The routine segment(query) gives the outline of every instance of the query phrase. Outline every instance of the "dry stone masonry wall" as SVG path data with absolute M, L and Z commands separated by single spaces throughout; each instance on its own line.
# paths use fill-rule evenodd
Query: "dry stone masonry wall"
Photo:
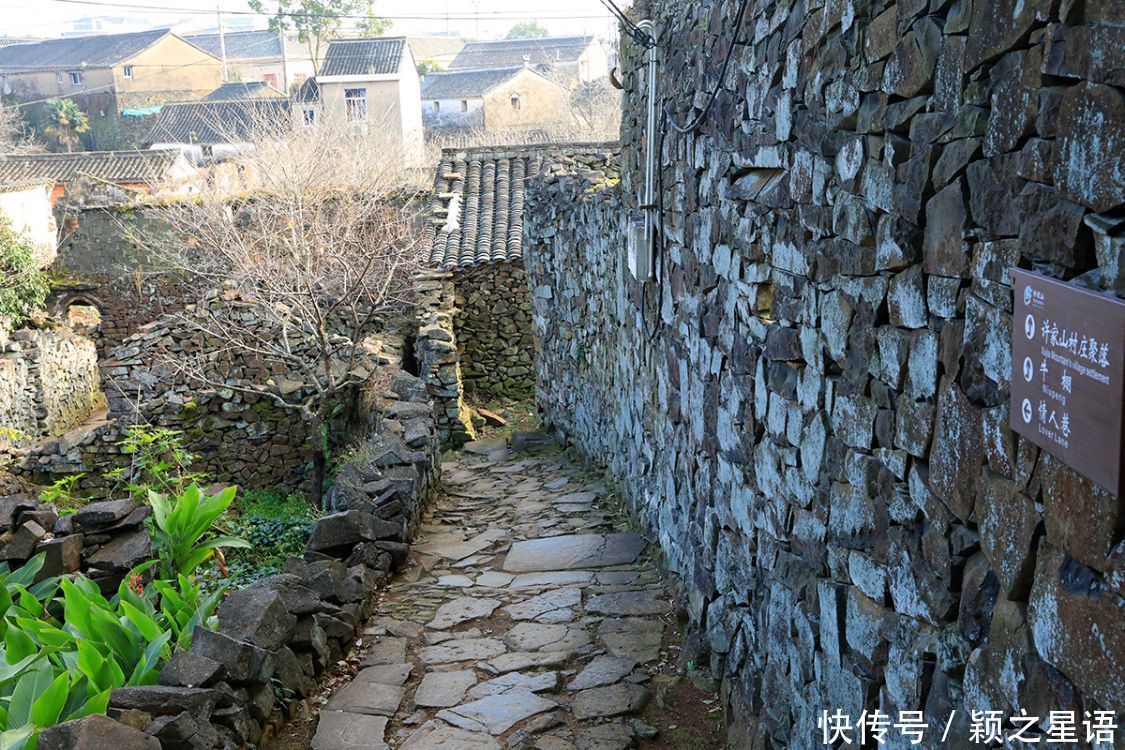
M 523 262 L 505 262 L 479 265 L 453 271 L 453 278 L 456 294 L 454 324 L 464 390 L 477 398 L 517 398 L 531 395 L 534 388 L 533 358 L 534 342 L 531 327 L 531 308 Z
M 41 438 L 58 436 L 83 423 L 89 416 L 105 407 L 105 399 L 102 394 L 94 342 L 63 328 L 52 330 L 23 329 L 13 332 L 0 350 L 0 426 L 10 431 L 0 435 L 0 446 L 7 444 L 21 444 Z
M 688 607 L 723 681 L 731 737 L 736 747 L 809 747 L 817 743 L 820 711 L 921 710 L 929 725 L 926 746 L 969 747 L 969 709 L 1044 716 L 1050 711 L 1125 710 L 1125 513 L 1123 503 L 1008 429 L 1011 305 L 1009 266 L 1030 268 L 1089 287 L 1125 295 L 1119 215 L 1125 191 L 1121 8 L 1106 1 L 756 1 L 749 8 L 725 83 L 698 132 L 661 136 L 665 244 L 661 281 L 641 287 L 623 268 L 623 220 L 643 192 L 644 86 L 641 49 L 627 42 L 621 185 L 601 187 L 551 171 L 528 192 L 526 253 L 538 343 L 538 402 L 559 431 L 613 470 L 689 588 Z M 637 10 L 656 19 L 661 100 L 685 123 L 704 103 L 731 39 L 737 3 L 655 1 Z M 955 709 L 947 744 L 937 741 Z

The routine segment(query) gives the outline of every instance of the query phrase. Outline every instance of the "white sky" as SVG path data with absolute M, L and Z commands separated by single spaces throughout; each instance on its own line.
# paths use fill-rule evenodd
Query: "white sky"
M 412 35 L 450 32 L 481 39 L 502 37 L 514 23 L 537 19 L 553 35 L 588 33 L 603 37 L 614 33 L 615 25 L 600 0 L 376 0 L 376 13 L 393 20 L 391 33 Z M 75 4 L 51 0 L 0 0 L 0 35 L 27 35 L 54 37 L 72 31 L 72 23 L 81 18 L 128 19 L 141 27 L 175 25 L 177 31 L 193 31 L 215 26 L 216 0 L 108 0 L 104 4 L 91 0 L 89 4 Z M 245 0 L 218 0 L 225 13 L 224 25 L 251 21 L 263 28 L 266 20 L 232 12 L 250 10 Z M 617 4 L 628 8 L 628 1 Z

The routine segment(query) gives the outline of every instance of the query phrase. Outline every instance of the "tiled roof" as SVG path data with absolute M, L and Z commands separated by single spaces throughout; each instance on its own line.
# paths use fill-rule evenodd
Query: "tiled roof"
M 193 143 L 205 145 L 247 142 L 271 128 L 288 128 L 290 124 L 289 101 L 284 98 L 262 98 L 231 101 L 205 101 L 164 104 L 144 142 L 149 143 Z
M 281 38 L 278 34 L 268 31 L 247 31 L 243 32 L 227 32 L 223 34 L 222 44 L 218 33 L 184 35 L 185 39 L 216 57 L 220 57 L 224 46 L 228 60 L 281 58 L 282 54 Z M 307 51 L 287 38 L 286 49 L 291 55 L 303 53 L 307 57 Z
M 528 183 L 542 172 L 565 169 L 570 173 L 581 174 L 586 165 L 602 162 L 611 144 L 545 144 L 506 148 L 444 149 L 436 174 L 423 245 L 429 252 L 428 260 L 431 266 L 449 269 L 464 268 L 484 263 L 520 260 L 522 253 L 525 191 Z
M 398 72 L 405 42 L 405 37 L 382 37 L 361 39 L 338 39 L 330 42 L 319 76 L 323 77 L 353 75 L 392 75 Z
M 421 99 L 452 99 L 480 97 L 492 89 L 514 77 L 524 69 L 522 65 L 517 67 L 441 72 L 431 73 L 425 76 L 421 90 Z
M 24 44 L 17 44 L 0 47 L 0 70 L 7 71 L 34 70 L 56 70 L 83 67 L 110 67 L 130 58 L 151 45 L 170 32 L 166 28 L 142 32 L 56 39 Z
M 523 65 L 525 61 L 533 65 L 550 65 L 576 62 L 589 45 L 595 41 L 590 35 L 569 37 L 553 37 L 533 39 L 518 39 L 467 43 L 450 65 L 450 70 L 507 67 Z
M 80 176 L 89 176 L 112 183 L 150 183 L 164 178 L 176 162 L 183 158 L 178 150 L 163 150 L 83 152 L 51 154 L 36 154 L 0 156 L 0 182 L 39 182 L 66 183 Z
M 230 82 L 222 84 L 219 88 L 203 97 L 202 101 L 234 101 L 248 99 L 273 98 L 284 98 L 286 94 L 261 81 L 252 81 L 248 82 Z
M 315 78 L 307 78 L 300 85 L 294 97 L 295 101 L 303 103 L 314 103 L 319 101 L 319 85 Z

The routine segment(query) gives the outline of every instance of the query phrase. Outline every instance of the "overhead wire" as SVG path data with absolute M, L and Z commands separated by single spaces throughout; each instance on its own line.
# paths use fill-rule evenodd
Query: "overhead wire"
M 723 85 L 738 39 L 744 17 L 749 5 L 749 0 L 742 0 L 735 17 L 732 37 L 722 64 L 718 78 L 703 108 L 691 121 L 683 125 L 677 122 L 669 104 L 664 108 L 669 124 L 679 133 L 687 133 L 695 131 L 706 117 L 714 104 Z

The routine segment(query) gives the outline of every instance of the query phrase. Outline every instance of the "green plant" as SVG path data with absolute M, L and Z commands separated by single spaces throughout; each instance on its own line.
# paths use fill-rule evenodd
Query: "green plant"
M 130 466 L 111 470 L 105 474 L 106 478 L 114 482 L 116 491 L 126 491 L 132 496 L 146 497 L 150 490 L 167 494 L 181 494 L 189 484 L 197 484 L 207 480 L 204 474 L 191 471 L 190 466 L 198 457 L 184 447 L 182 432 L 172 429 L 135 424 L 128 427 L 124 437 L 117 443 L 123 452 L 131 456 Z
M 65 146 L 68 153 L 72 151 L 74 145 L 78 143 L 78 135 L 90 131 L 90 126 L 88 117 L 72 99 L 53 99 L 47 102 L 46 109 L 48 122 L 43 130 L 44 134 Z
M 208 537 L 212 527 L 230 506 L 236 494 L 236 487 L 230 487 L 214 495 L 208 496 L 194 483 L 173 499 L 158 492 L 150 491 L 148 497 L 153 508 L 152 533 L 158 555 L 161 574 L 164 579 L 173 579 L 180 575 L 191 576 L 198 567 L 215 555 L 216 550 L 224 547 L 245 548 L 250 546 L 245 540 L 226 535 Z
M 175 584 L 158 579 L 151 582 L 151 589 L 159 594 L 159 613 L 162 623 L 171 630 L 173 643 L 176 648 L 185 650 L 190 648 L 192 635 L 197 625 L 212 627 L 216 624 L 215 611 L 226 591 L 225 585 L 213 591 L 205 592 L 202 587 L 186 576 L 178 575 Z
M 35 246 L 24 236 L 14 231 L 6 218 L 0 216 L 0 318 L 11 318 L 12 325 L 18 325 L 35 312 L 43 308 L 49 291 L 47 274 L 41 269 Z
M 60 511 L 68 511 L 72 512 L 77 508 L 85 504 L 85 499 L 77 495 L 76 486 L 85 475 L 83 472 L 62 477 L 41 490 L 39 497 L 40 501 L 46 503 L 54 503 Z

